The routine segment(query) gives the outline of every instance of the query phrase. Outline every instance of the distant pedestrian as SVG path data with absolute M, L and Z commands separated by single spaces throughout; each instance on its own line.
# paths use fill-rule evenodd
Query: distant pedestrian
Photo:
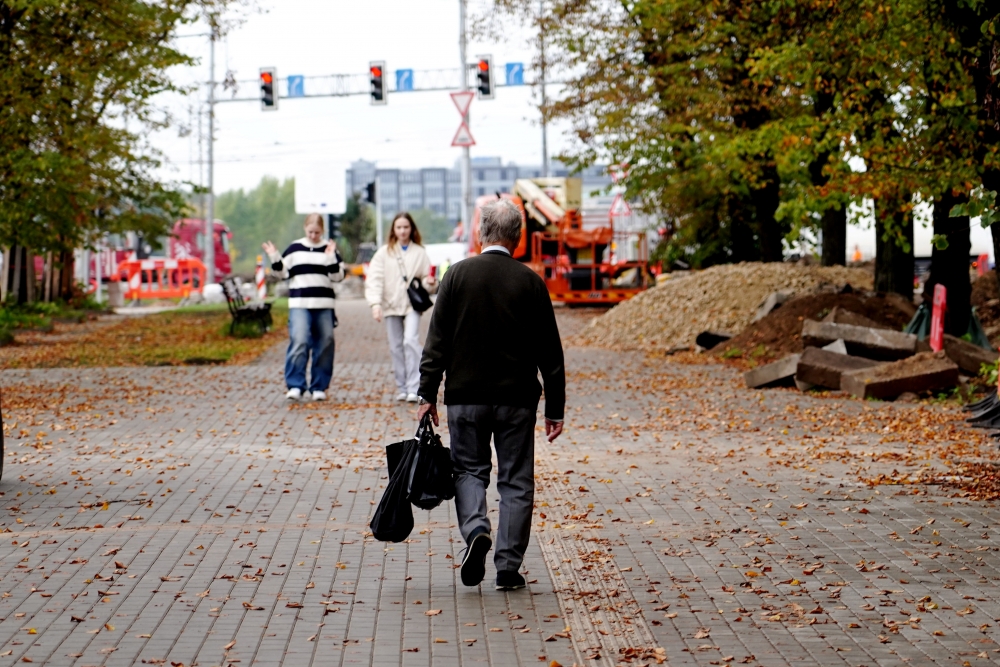
M 545 393 L 545 430 L 550 443 L 562 433 L 565 398 L 565 379 L 563 351 L 551 301 L 544 281 L 531 269 L 511 257 L 521 238 L 522 213 L 511 201 L 500 199 L 483 207 L 480 231 L 482 254 L 454 264 L 442 280 L 422 358 L 418 419 L 429 413 L 435 425 L 439 423 L 436 402 L 442 375 L 455 478 L 457 515 L 460 531 L 468 546 L 461 564 L 461 580 L 466 586 L 477 586 L 485 576 L 485 558 L 492 545 L 486 498 L 492 468 L 490 442 L 492 436 L 498 462 L 497 485 L 500 497 L 495 565 L 497 590 L 523 589 L 525 581 L 519 570 L 529 541 L 534 489 L 533 460 L 536 413 L 542 389 L 537 379 L 540 371 Z
M 432 275 L 429 258 L 421 243 L 421 238 L 417 227 L 409 213 L 403 212 L 394 217 L 386 245 L 378 249 L 370 261 L 366 277 L 365 298 L 371 308 L 373 318 L 377 321 L 385 320 L 393 369 L 398 392 L 395 398 L 399 401 L 418 402 L 419 368 L 421 352 L 419 337 L 420 313 L 413 309 L 406 289 L 415 277 L 430 294 L 437 288 L 436 278 Z
M 337 324 L 333 283 L 344 279 L 344 269 L 334 240 L 323 241 L 324 222 L 321 214 L 313 213 L 306 217 L 304 228 L 306 236 L 294 242 L 281 254 L 270 240 L 261 245 L 272 263 L 272 269 L 289 282 L 289 329 L 290 341 L 286 355 L 285 376 L 288 401 L 312 397 L 316 401 L 325 401 L 333 373 L 335 346 L 333 330 Z M 305 379 L 310 354 L 312 358 L 311 378 L 308 386 Z

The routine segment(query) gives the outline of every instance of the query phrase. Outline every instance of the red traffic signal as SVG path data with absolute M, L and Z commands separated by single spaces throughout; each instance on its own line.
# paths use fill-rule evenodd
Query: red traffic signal
M 386 96 L 387 92 L 384 77 L 385 65 L 384 61 L 376 61 L 370 63 L 370 87 L 371 103 L 374 105 L 382 105 L 386 104 Z
M 261 106 L 262 110 L 276 110 L 278 105 L 278 97 L 275 85 L 277 78 L 275 68 L 261 68 L 260 74 Z
M 492 56 L 479 56 L 476 69 L 477 85 L 479 99 L 494 99 L 494 80 L 492 66 Z

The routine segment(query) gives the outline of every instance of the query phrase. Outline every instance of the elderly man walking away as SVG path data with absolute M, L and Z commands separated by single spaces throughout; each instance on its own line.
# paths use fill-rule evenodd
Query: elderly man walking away
M 435 424 L 439 424 L 436 401 L 443 375 L 456 488 L 456 505 L 460 531 L 468 546 L 461 565 L 461 580 L 467 586 L 476 586 L 484 579 L 486 554 L 493 545 L 485 495 L 492 471 L 490 441 L 492 436 L 498 460 L 497 483 L 500 499 L 495 558 L 497 590 L 523 589 L 525 581 L 519 570 L 528 545 L 534 493 L 533 461 L 536 414 L 542 388 L 537 380 L 540 371 L 545 393 L 545 429 L 550 443 L 562 433 L 565 398 L 565 378 L 563 352 L 553 309 L 545 283 L 536 273 L 510 256 L 521 238 L 522 212 L 510 200 L 500 199 L 483 207 L 480 230 L 482 254 L 456 263 L 442 279 L 422 357 L 418 419 L 429 413 Z

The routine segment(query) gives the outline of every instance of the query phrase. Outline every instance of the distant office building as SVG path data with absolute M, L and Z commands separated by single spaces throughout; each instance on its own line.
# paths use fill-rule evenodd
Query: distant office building
M 383 218 L 389 218 L 399 211 L 408 210 L 428 209 L 456 223 L 460 220 L 462 195 L 460 163 L 451 168 L 391 169 L 378 168 L 374 162 L 358 160 L 346 172 L 346 188 L 348 193 L 363 192 L 367 184 L 374 181 L 377 174 L 380 180 L 381 207 Z M 510 192 L 516 179 L 541 177 L 541 166 L 523 166 L 512 163 L 504 165 L 500 157 L 473 157 L 471 163 L 473 198 L 496 192 Z M 584 197 L 588 197 L 592 191 L 605 189 L 611 182 L 605 166 L 599 165 L 585 169 L 581 174 L 570 174 L 565 165 L 554 159 L 550 165 L 550 175 L 554 177 L 577 176 L 582 177 Z

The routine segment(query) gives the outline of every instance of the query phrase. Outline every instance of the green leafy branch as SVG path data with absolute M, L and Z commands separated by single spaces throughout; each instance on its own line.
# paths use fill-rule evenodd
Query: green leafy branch
M 968 202 L 953 206 L 949 213 L 950 217 L 962 217 L 967 216 L 971 218 L 979 217 L 981 226 L 985 228 L 1000 220 L 1000 212 L 996 205 L 997 191 L 978 190 L 971 193 Z

